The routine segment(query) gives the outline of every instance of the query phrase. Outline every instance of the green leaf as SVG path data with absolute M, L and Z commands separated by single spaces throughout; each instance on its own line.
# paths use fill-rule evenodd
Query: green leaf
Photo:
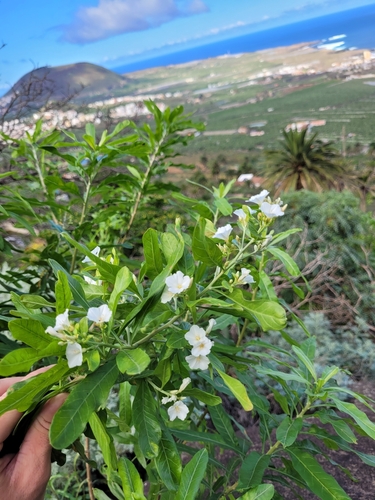
M 209 406 L 214 406 L 218 405 L 222 403 L 222 401 L 220 397 L 201 390 L 199 389 L 186 389 L 183 391 L 183 395 L 187 397 L 193 397 L 204 403 Z
M 221 214 L 225 216 L 229 216 L 233 213 L 233 209 L 229 202 L 224 198 L 215 198 L 214 203 L 217 209 L 219 210 Z
M 118 472 L 121 479 L 123 490 L 125 500 L 146 500 L 146 499 L 143 493 L 143 483 L 141 478 L 135 466 L 129 459 L 125 458 L 120 458 L 118 465 Z
M 164 387 L 165 384 L 170 380 L 172 373 L 172 369 L 171 362 L 170 358 L 167 358 L 160 361 L 154 371 L 155 376 L 157 376 L 161 382 L 161 386 Z
M 270 500 L 273 498 L 275 491 L 274 486 L 271 484 L 262 484 L 252 489 L 239 498 L 238 500 Z
M 228 387 L 244 409 L 244 410 L 249 411 L 253 410 L 253 405 L 247 393 L 245 386 L 237 379 L 235 379 L 220 370 L 217 370 L 219 374 L 223 380 L 226 386 Z
M 170 428 L 170 430 L 175 437 L 183 441 L 196 442 L 200 442 L 219 447 L 219 448 L 228 449 L 236 452 L 242 454 L 240 448 L 229 443 L 225 441 L 219 434 L 207 432 L 202 432 L 191 430 L 186 430 L 186 431 L 174 428 Z
M 117 266 L 103 260 L 99 257 L 94 255 L 86 246 L 82 245 L 76 241 L 72 238 L 66 233 L 62 231 L 61 236 L 63 237 L 73 246 L 82 252 L 85 256 L 89 257 L 91 261 L 95 263 L 103 279 L 113 284 L 115 283 L 116 276 L 120 268 Z
M 227 442 L 231 444 L 235 447 L 239 446 L 238 440 L 234 432 L 231 420 L 225 411 L 222 406 L 217 406 L 209 408 L 209 413 L 213 423 L 216 429 L 222 438 Z
M 239 472 L 239 478 L 238 489 L 242 490 L 255 487 L 261 484 L 265 470 L 266 470 L 269 464 L 271 459 L 271 455 L 262 455 L 254 451 L 247 456 L 243 462 Z
M 66 309 L 69 309 L 72 299 L 73 299 L 71 290 L 70 289 L 68 279 L 65 273 L 61 271 L 58 271 L 57 274 L 58 279 L 55 285 L 56 307 L 56 314 L 58 315 L 64 313 Z
M 106 403 L 109 393 L 115 382 L 118 376 L 118 369 L 114 360 L 110 360 L 77 384 L 73 389 L 64 403 L 57 412 L 53 419 L 50 430 L 50 440 L 53 447 L 57 449 L 66 448 L 78 438 L 83 431 L 93 412 Z
M 293 259 L 284 251 L 279 248 L 273 247 L 267 247 L 266 250 L 283 263 L 290 275 L 294 276 L 298 276 L 300 275 L 300 271 L 297 265 Z
M 294 468 L 307 484 L 310 490 L 322 500 L 350 500 L 350 498 L 333 477 L 326 473 L 319 463 L 308 453 L 298 448 L 288 448 L 287 451 L 291 458 L 292 462 Z
M 168 261 L 173 258 L 174 255 L 177 249 L 178 249 L 179 243 L 178 239 L 171 233 L 167 232 L 168 233 L 162 233 L 161 236 L 161 249 L 164 255 L 166 260 Z
M 129 382 L 125 381 L 126 382 L 121 383 L 119 387 L 119 414 L 120 418 L 124 421 L 127 426 L 130 427 L 132 419 L 132 405 L 131 386 Z
M 289 236 L 298 232 L 300 232 L 303 230 L 300 228 L 294 228 L 281 233 L 280 233 L 273 238 L 272 241 L 272 245 L 274 245 L 277 243 L 278 243 Z
M 298 435 L 302 428 L 303 424 L 303 419 L 301 418 L 290 419 L 289 417 L 285 417 L 277 429 L 276 434 L 277 440 L 281 442 L 284 447 L 290 446 L 294 443 L 298 436 Z
M 279 371 L 270 369 L 263 366 L 257 366 L 257 373 L 268 375 L 276 380 L 279 379 L 286 381 L 296 381 L 305 385 L 307 385 L 309 382 L 300 375 L 295 373 L 286 373 Z
M 261 291 L 262 295 L 262 298 L 266 298 L 273 301 L 277 301 L 277 296 L 274 289 L 273 285 L 270 279 L 265 271 L 261 271 L 259 274 L 259 287 Z
M 136 429 L 139 435 L 138 443 L 142 452 L 146 458 L 152 458 L 158 455 L 159 451 L 159 443 L 162 435 L 161 428 L 156 416 L 156 403 L 146 381 L 142 381 L 139 386 L 134 399 L 133 406 L 133 413 L 136 417 L 133 422 Z
M 96 413 L 92 413 L 89 419 L 89 423 L 92 431 L 97 442 L 102 452 L 104 461 L 108 468 L 108 472 L 110 476 L 112 470 L 117 470 L 117 460 L 116 451 L 114 446 L 112 437 L 108 433 L 103 423 L 100 419 Z
M 208 460 L 208 455 L 207 450 L 203 449 L 194 455 L 194 456 L 185 467 L 182 473 L 180 486 L 176 495 L 175 500 L 195 500 L 206 471 Z
M 8 411 L 15 409 L 22 412 L 28 410 L 36 398 L 38 396 L 42 397 L 47 391 L 51 387 L 57 382 L 60 381 L 69 370 L 68 364 L 64 361 L 54 366 L 47 371 L 30 378 L 24 381 L 19 382 L 13 385 L 7 392 L 7 396 L 0 401 L 0 415 L 1 415 Z
M 296 355 L 303 365 L 305 367 L 306 367 L 309 372 L 315 381 L 317 381 L 317 375 L 313 364 L 306 354 L 298 347 L 293 345 L 292 348 Z
M 95 488 L 93 488 L 93 490 L 94 496 L 96 500 L 111 500 L 111 498 L 106 495 L 102 490 Z
M 339 410 L 351 416 L 366 434 L 370 437 L 375 440 L 375 423 L 371 422 L 365 413 L 357 408 L 353 403 L 344 402 L 331 396 L 330 397 L 334 402 L 338 410 Z
M 158 239 L 158 234 L 156 230 L 149 228 L 144 234 L 142 238 L 145 261 L 146 261 L 146 269 L 145 273 L 150 279 L 154 278 L 162 272 L 163 268 L 163 262 Z M 177 239 L 173 237 L 177 244 Z
M 155 460 L 155 465 L 162 482 L 167 488 L 169 490 L 176 491 L 180 483 L 182 468 L 180 456 L 177 449 L 176 444 L 170 433 L 165 429 L 159 444 L 159 452 Z
M 31 348 L 23 348 L 17 349 L 5 355 L 0 362 L 0 376 L 4 377 L 16 374 L 22 372 L 27 372 L 36 362 L 45 357 L 54 356 L 62 356 L 65 352 L 65 346 L 60 346 L 57 340 L 50 342 L 50 344 L 38 350 Z
M 286 324 L 286 315 L 285 311 L 281 305 L 274 301 L 262 300 L 251 301 L 244 298 L 243 291 L 239 289 L 236 289 L 227 297 L 236 304 L 241 306 L 244 310 L 244 316 L 248 318 L 255 318 L 264 331 L 271 330 L 280 330 L 284 328 Z
M 132 350 L 124 350 L 119 352 L 116 357 L 117 366 L 121 373 L 125 373 L 129 375 L 136 375 L 142 373 L 148 366 L 151 360 L 147 353 L 140 348 Z
M 45 328 L 41 325 L 39 321 L 32 320 L 28 319 L 17 319 L 9 322 L 9 328 L 11 332 L 14 339 L 21 341 L 25 344 L 36 349 L 41 349 L 48 346 L 54 339 L 49 334 L 45 333 Z
M 70 285 L 74 300 L 82 307 L 86 310 L 88 310 L 90 306 L 85 297 L 83 289 L 80 283 L 69 274 L 59 263 L 52 259 L 49 259 L 49 262 L 54 271 L 57 277 L 59 271 L 63 271 L 66 275 L 68 279 Z
M 186 340 L 181 332 L 175 332 L 173 333 L 167 337 L 167 341 L 166 343 L 167 347 L 171 348 L 172 349 L 177 349 L 185 347 L 187 345 L 187 341 Z
M 133 279 L 132 274 L 127 267 L 122 267 L 117 273 L 113 289 L 108 302 L 108 305 L 114 315 L 116 311 L 117 305 L 120 299 L 122 294 L 129 286 Z
M 196 226 L 195 227 L 193 235 L 192 248 L 194 259 L 201 261 L 203 263 L 213 266 L 222 266 L 222 253 L 215 242 L 209 238 L 205 236 L 206 219 L 200 218 Z

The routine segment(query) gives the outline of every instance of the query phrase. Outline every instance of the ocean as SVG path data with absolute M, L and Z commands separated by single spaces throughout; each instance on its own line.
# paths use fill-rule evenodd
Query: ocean
M 299 43 L 320 41 L 317 45 L 336 50 L 356 48 L 375 49 L 375 4 L 361 7 L 282 26 L 200 46 L 135 62 L 131 62 L 116 68 L 111 68 L 114 72 L 125 73 L 153 67 L 184 63 L 196 60 L 201 60 L 228 54 L 236 54 L 246 52 L 253 52 L 274 47 L 287 46 Z

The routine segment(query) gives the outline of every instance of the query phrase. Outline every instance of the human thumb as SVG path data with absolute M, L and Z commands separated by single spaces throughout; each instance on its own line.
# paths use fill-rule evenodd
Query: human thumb
M 60 394 L 51 399 L 44 405 L 29 429 L 20 448 L 17 458 L 17 466 L 24 463 L 28 469 L 33 469 L 37 472 L 47 470 L 46 474 L 49 474 L 50 469 L 51 445 L 49 439 L 49 431 L 53 417 L 57 411 L 62 405 L 67 398 L 67 394 Z

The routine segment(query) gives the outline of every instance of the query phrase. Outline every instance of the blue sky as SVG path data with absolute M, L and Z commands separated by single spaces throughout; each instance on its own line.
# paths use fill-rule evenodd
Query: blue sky
M 130 62 L 219 40 L 344 10 L 374 3 L 374 0 L 62 0 L 45 2 L 41 0 L 0 0 L 0 41 L 6 44 L 0 52 L 0 93 L 4 91 L 24 74 L 36 67 L 48 65 L 54 66 L 79 62 L 90 62 L 112 68 Z

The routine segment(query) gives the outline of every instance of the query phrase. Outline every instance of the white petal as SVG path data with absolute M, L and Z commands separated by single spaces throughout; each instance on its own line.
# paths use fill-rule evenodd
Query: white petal
M 200 356 L 207 356 L 210 352 L 213 344 L 211 340 L 210 341 L 207 337 L 203 339 L 200 342 L 193 346 L 192 351 L 191 350 L 192 355 L 197 357 Z
M 231 225 L 230 224 L 226 224 L 228 225 L 218 228 L 216 232 L 213 236 L 213 238 L 221 239 L 225 241 L 228 240 L 229 237 L 233 229 Z
M 70 327 L 69 316 L 68 318 L 69 312 L 68 308 L 67 310 L 66 308 L 65 312 L 56 316 L 56 323 L 54 329 L 57 331 L 59 331 L 67 329 Z
M 184 378 L 178 391 L 178 393 L 182 392 L 191 382 L 191 379 L 189 377 L 185 377 L 187 378 Z
M 260 205 L 268 195 L 269 193 L 270 192 L 266 190 L 262 190 L 258 195 L 251 196 L 247 202 L 252 202 L 257 204 Z
M 61 339 L 65 338 L 65 335 L 58 332 L 53 328 L 50 326 L 46 328 L 46 333 L 50 334 L 50 335 L 58 338 Z
M 239 219 L 239 220 L 244 219 L 246 219 L 246 214 L 244 210 L 242 209 L 238 209 L 233 212 Z
M 175 295 L 175 294 L 169 291 L 167 290 L 169 289 L 165 289 L 163 293 L 162 294 L 161 299 L 161 303 L 165 304 L 166 303 L 170 301 Z
M 178 294 L 181 293 L 189 288 L 191 283 L 191 279 L 189 276 L 185 275 L 180 271 L 178 271 L 171 275 L 166 278 L 166 284 L 168 291 L 174 294 Z
M 98 257 L 100 252 L 100 247 L 98 246 L 96 246 L 91 252 L 93 255 Z M 87 256 L 82 260 L 82 263 L 93 263 L 91 259 Z
M 107 304 L 104 304 L 99 307 L 97 307 L 89 308 L 87 315 L 87 318 L 92 321 L 99 324 L 109 321 L 112 315 L 112 311 L 109 308 Z
M 185 338 L 189 343 L 189 344 L 193 346 L 200 342 L 205 338 L 206 338 L 206 333 L 204 329 L 196 325 L 192 325 L 189 331 L 185 334 Z
M 198 356 L 190 355 L 185 358 L 185 359 L 189 365 L 190 369 L 194 370 L 198 369 L 202 370 L 206 370 L 208 367 L 210 363 L 209 359 L 206 356 L 202 355 Z
M 68 364 L 69 368 L 78 367 L 76 366 L 81 366 L 83 361 L 82 348 L 80 344 L 76 343 L 68 343 L 66 349 L 66 357 L 68 361 Z
M 245 268 L 241 268 L 241 274 L 238 281 L 239 284 L 243 283 L 246 284 L 250 284 L 255 282 L 254 278 L 253 277 L 250 273 L 250 270 L 249 270 Z
M 87 283 L 91 285 L 97 285 L 97 282 L 91 278 L 85 275 L 84 278 L 84 279 L 86 282 Z
M 185 420 L 187 415 L 189 411 L 188 407 L 181 401 L 176 401 L 172 406 L 168 408 L 167 412 L 171 421 L 175 420 L 177 418 L 181 420 Z
M 206 330 L 206 334 L 209 334 L 212 330 L 213 328 L 216 324 L 216 320 L 212 318 L 209 321 L 208 326 Z
M 281 208 L 278 204 L 271 204 L 267 202 L 264 202 L 260 204 L 260 209 L 267 217 L 272 218 L 285 215 Z

